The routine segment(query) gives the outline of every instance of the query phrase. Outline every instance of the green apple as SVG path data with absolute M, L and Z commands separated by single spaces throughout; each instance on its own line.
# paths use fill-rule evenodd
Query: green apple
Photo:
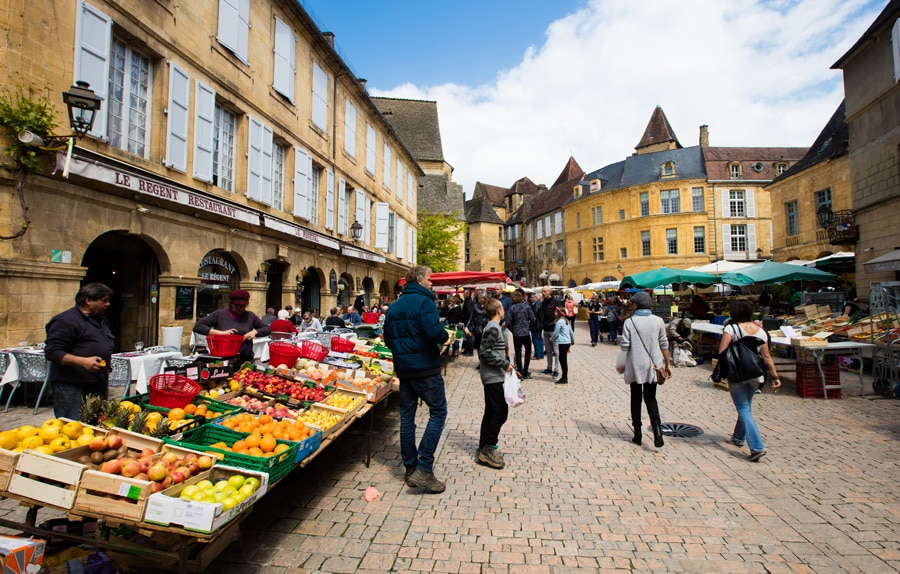
M 205 491 L 211 488 L 215 488 L 212 482 L 208 480 L 201 480 L 196 483 L 197 488 L 198 488 L 203 491 Z
M 217 481 L 214 486 L 217 491 L 223 491 L 223 489 L 229 485 L 228 481 L 226 479 L 222 479 L 222 480 Z
M 239 493 L 243 495 L 245 498 L 251 496 L 255 491 L 255 490 L 252 485 L 249 484 L 245 484 L 239 489 Z
M 231 486 L 237 490 L 244 484 L 245 480 L 244 476 L 238 475 L 233 475 L 228 478 L 228 482 Z
M 192 484 L 187 486 L 181 491 L 180 496 L 182 498 L 190 498 L 192 499 L 194 495 L 200 491 L 197 485 Z
M 233 497 L 229 496 L 220 501 L 224 510 L 229 510 L 235 506 L 238 503 Z
M 260 481 L 257 477 L 253 476 L 248 476 L 250 477 L 246 477 L 244 485 L 245 484 L 252 484 L 254 489 L 254 490 L 258 489 L 260 485 Z

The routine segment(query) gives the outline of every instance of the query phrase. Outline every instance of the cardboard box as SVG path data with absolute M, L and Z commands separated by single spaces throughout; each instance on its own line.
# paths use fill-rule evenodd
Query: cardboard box
M 829 332 L 820 332 L 811 336 L 791 337 L 791 347 L 827 347 L 828 343 L 828 338 L 833 334 Z
M 3 560 L 3 574 L 22 574 L 38 572 L 42 563 L 45 547 L 45 541 L 38 539 L 0 535 L 0 554 Z
M 159 493 L 152 494 L 148 499 L 144 518 L 145 522 L 167 526 L 180 526 L 187 530 L 204 533 L 211 533 L 223 527 L 251 506 L 265 494 L 268 486 L 268 473 L 217 465 L 208 471 Z M 260 480 L 260 486 L 252 495 L 230 509 L 224 511 L 222 503 L 209 503 L 180 499 L 179 495 L 185 487 L 205 479 L 215 483 L 219 480 L 227 478 L 236 474 L 246 477 L 253 476 Z

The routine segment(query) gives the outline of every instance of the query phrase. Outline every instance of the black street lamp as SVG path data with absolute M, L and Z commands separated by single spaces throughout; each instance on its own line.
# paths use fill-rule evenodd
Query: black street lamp
M 817 209 L 816 214 L 820 228 L 826 228 L 830 227 L 833 220 L 833 212 L 831 208 L 828 204 L 823 204 Z
M 67 106 L 70 123 L 73 132 L 79 136 L 83 136 L 90 131 L 93 125 L 96 113 L 100 109 L 102 100 L 90 88 L 89 83 L 82 81 L 76 81 L 76 85 L 71 87 L 67 92 L 63 92 L 63 100 Z
M 358 222 L 359 221 L 355 221 L 350 227 L 351 235 L 354 241 L 360 240 L 362 237 L 363 229 L 363 225 Z

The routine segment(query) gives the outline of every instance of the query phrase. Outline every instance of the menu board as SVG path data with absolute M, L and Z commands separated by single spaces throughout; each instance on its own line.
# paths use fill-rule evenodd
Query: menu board
M 174 319 L 178 320 L 185 319 L 193 319 L 194 315 L 194 297 L 195 287 L 179 286 L 176 289 Z

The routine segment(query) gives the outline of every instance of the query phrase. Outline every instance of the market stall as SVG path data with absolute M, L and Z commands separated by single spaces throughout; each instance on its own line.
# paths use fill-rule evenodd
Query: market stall
M 206 356 L 150 378 L 147 393 L 110 401 L 95 397 L 85 402 L 82 422 L 48 418 L 40 427 L 26 425 L 0 431 L 0 496 L 18 500 L 29 509 L 24 520 L 0 519 L 0 524 L 35 536 L 67 540 L 137 557 L 136 564 L 186 572 L 203 570 L 234 538 L 255 503 L 293 470 L 304 467 L 359 420 L 369 416 L 366 464 L 371 460 L 372 410 L 387 400 L 395 383 L 391 352 L 377 343 L 333 335 L 324 344 L 317 340 L 269 342 L 270 363 L 228 365 L 227 358 Z M 95 525 L 92 534 L 51 528 L 40 518 L 48 513 Z

